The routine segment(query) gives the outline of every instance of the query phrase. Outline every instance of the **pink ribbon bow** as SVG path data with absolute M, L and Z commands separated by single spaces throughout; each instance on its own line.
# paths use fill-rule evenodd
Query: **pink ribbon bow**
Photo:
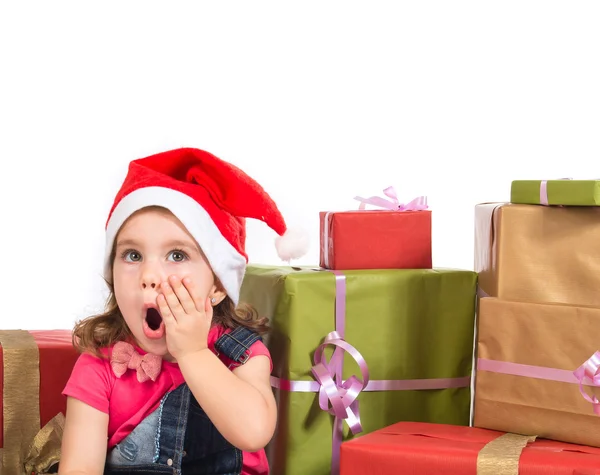
M 420 211 L 428 208 L 427 201 L 427 197 L 421 196 L 415 198 L 406 204 L 401 204 L 398 199 L 395 189 L 391 186 L 384 189 L 382 193 L 390 199 L 390 200 L 377 196 L 373 196 L 369 198 L 364 198 L 357 196 L 353 198 L 360 202 L 359 209 L 364 210 L 367 204 L 386 209 L 397 211 Z
M 316 350 L 314 356 L 314 365 L 311 370 L 319 385 L 319 405 L 321 409 L 334 416 L 334 422 L 332 444 L 332 460 L 331 473 L 337 475 L 339 471 L 339 457 L 343 434 L 343 421 L 347 423 L 351 432 L 355 435 L 363 431 L 360 420 L 358 396 L 369 382 L 369 371 L 365 360 L 358 350 L 343 339 L 344 326 L 340 321 L 339 331 L 332 331 L 325 337 L 324 341 Z M 349 353 L 359 366 L 362 377 L 362 381 L 353 375 L 348 380 L 343 381 L 342 373 L 344 352 Z M 335 350 L 328 363 L 324 353 L 328 345 L 334 346 Z M 344 309 L 345 305 L 340 305 L 339 309 Z
M 593 410 L 596 415 L 600 416 L 600 402 L 596 396 L 591 396 L 586 393 L 583 387 L 584 384 L 590 384 L 596 387 L 600 387 L 600 351 L 597 351 L 585 362 L 576 370 L 573 372 L 580 384 L 580 391 L 584 398 L 593 405 Z
M 160 356 L 148 353 L 143 356 L 139 354 L 131 344 L 122 341 L 116 343 L 113 348 L 111 358 L 111 366 L 114 373 L 119 379 L 129 369 L 135 369 L 137 373 L 137 378 L 140 383 L 151 380 L 155 382 L 161 371 L 162 358 Z
M 365 359 L 356 349 L 342 338 L 336 330 L 328 334 L 323 342 L 316 350 L 314 356 L 315 365 L 310 369 L 320 385 L 319 392 L 319 404 L 321 409 L 341 420 L 345 420 L 353 434 L 362 432 L 357 399 L 359 394 L 369 381 L 369 373 Z M 341 374 L 343 359 L 343 351 L 348 352 L 358 364 L 362 375 L 362 381 L 353 375 L 343 383 Z M 324 352 L 328 344 L 336 347 L 330 362 L 327 362 Z

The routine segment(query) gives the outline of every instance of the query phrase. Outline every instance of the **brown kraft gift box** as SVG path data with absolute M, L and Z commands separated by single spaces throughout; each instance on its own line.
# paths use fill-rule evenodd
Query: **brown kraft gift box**
M 494 298 L 481 298 L 479 310 L 476 381 L 475 385 L 474 424 L 477 427 L 540 437 L 578 444 L 600 447 L 600 417 L 594 414 L 594 405 L 586 400 L 580 391 L 579 383 L 573 372 L 600 349 L 600 308 L 504 301 Z M 600 397 L 600 389 L 585 384 L 584 391 L 590 396 Z
M 485 294 L 502 299 L 535 302 L 550 302 L 575 305 L 600 307 L 600 207 L 552 207 L 537 205 L 491 203 L 476 205 L 475 210 L 475 271 L 479 273 L 478 285 Z

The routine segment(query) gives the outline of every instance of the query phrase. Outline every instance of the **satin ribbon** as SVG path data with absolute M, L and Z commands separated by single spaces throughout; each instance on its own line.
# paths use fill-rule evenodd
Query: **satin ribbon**
M 600 387 L 600 351 L 597 351 L 573 373 L 579 383 L 580 391 L 585 400 L 589 402 L 593 405 L 593 410 L 596 415 L 600 416 L 600 402 L 596 396 L 591 396 L 586 393 L 584 389 L 584 381 L 587 381 L 587 384 L 597 387 Z
M 329 247 L 333 248 L 333 242 L 330 237 L 330 218 L 333 212 L 330 211 L 325 214 L 324 221 L 324 225 L 322 241 L 321 243 L 322 247 L 322 253 L 324 257 L 324 268 L 330 268 L 329 255 Z
M 548 380 L 557 382 L 561 382 L 575 384 L 579 382 L 572 371 L 539 366 L 530 365 L 480 358 L 477 361 L 477 370 L 531 378 Z
M 548 205 L 547 184 L 547 180 L 543 180 L 540 184 L 540 204 L 545 206 L 549 206 Z
M 381 208 L 397 211 L 417 211 L 424 210 L 428 208 L 426 196 L 420 196 L 415 198 L 406 204 L 400 204 L 397 194 L 394 188 L 391 186 L 383 189 L 383 194 L 389 198 L 390 200 L 377 196 L 373 196 L 368 198 L 364 198 L 357 196 L 353 198 L 360 202 L 359 209 L 364 210 L 367 204 Z
M 579 384 L 580 391 L 585 400 L 591 403 L 595 414 L 600 416 L 600 401 L 597 397 L 588 395 L 585 391 L 584 385 L 600 387 L 600 350 L 593 355 L 577 369 L 573 371 L 537 366 L 501 361 L 479 358 L 477 361 L 477 370 L 532 378 L 541 379 L 572 384 Z
M 335 330 L 327 335 L 323 343 L 316 349 L 313 359 L 314 365 L 311 370 L 317 381 L 291 381 L 271 376 L 271 386 L 278 389 L 295 392 L 318 392 L 320 408 L 334 416 L 332 443 L 331 475 L 339 475 L 339 461 L 341 444 L 343 439 L 343 424 L 345 420 L 354 436 L 362 431 L 360 420 L 358 397 L 361 391 L 412 390 L 427 390 L 470 387 L 471 377 L 407 380 L 370 380 L 368 367 L 365 359 L 355 347 L 345 341 L 346 287 L 346 278 L 340 271 L 328 270 L 335 275 L 336 290 L 335 307 Z M 344 382 L 342 376 L 344 353 L 346 352 L 355 360 L 359 367 L 362 379 L 353 375 Z M 325 359 L 324 352 L 327 345 L 333 345 L 335 349 L 329 362 Z M 327 269 L 314 269 L 319 272 Z
M 360 392 L 387 391 L 414 390 L 433 390 L 438 389 L 461 388 L 467 387 L 470 383 L 470 375 L 464 377 L 448 378 L 415 379 L 401 380 L 369 380 L 368 384 Z M 271 386 L 284 391 L 295 392 L 310 392 L 319 393 L 321 384 L 317 381 L 291 381 L 271 376 Z
M 343 420 L 347 422 L 351 431 L 355 435 L 363 431 L 360 422 L 358 396 L 363 387 L 368 383 L 369 375 L 365 359 L 353 346 L 344 341 L 345 335 L 346 291 L 346 276 L 339 271 L 331 270 L 335 277 L 336 292 L 335 309 L 335 331 L 329 334 L 315 352 L 314 359 L 315 364 L 311 370 L 320 384 L 319 393 L 319 406 L 334 416 L 332 439 L 332 451 L 331 474 L 335 475 L 339 473 L 339 459 L 343 434 Z M 358 364 L 363 378 L 362 382 L 353 375 L 348 381 L 343 382 L 343 369 L 344 351 L 349 352 Z M 324 355 L 324 349 L 328 344 L 333 344 L 336 348 L 328 364 Z
M 314 358 L 315 364 L 311 370 L 319 385 L 319 405 L 321 409 L 334 416 L 334 427 L 332 443 L 332 462 L 331 473 L 336 475 L 339 471 L 339 454 L 343 436 L 343 420 L 347 423 L 351 431 L 355 435 L 363 431 L 360 421 L 358 395 L 368 382 L 369 374 L 366 362 L 360 353 L 351 345 L 342 339 L 338 332 L 334 331 L 327 335 L 323 344 L 319 346 L 315 352 Z M 358 364 L 361 372 L 362 380 L 353 375 L 348 380 L 343 381 L 341 375 L 344 351 L 349 353 Z M 330 362 L 327 362 L 324 351 L 328 345 L 334 345 L 336 348 Z

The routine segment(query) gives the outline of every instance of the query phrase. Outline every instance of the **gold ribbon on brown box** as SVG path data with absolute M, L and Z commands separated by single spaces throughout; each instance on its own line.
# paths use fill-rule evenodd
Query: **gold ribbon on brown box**
M 536 436 L 527 436 L 510 433 L 506 433 L 491 441 L 485 445 L 478 455 L 477 462 L 477 475 L 519 475 L 519 460 L 522 452 L 527 444 L 535 441 Z
M 40 430 L 40 397 L 39 349 L 30 332 L 19 330 L 0 331 L 0 344 L 3 354 L 3 446 L 1 450 L 0 466 L 4 475 L 19 475 L 44 472 L 60 458 L 60 446 L 65 417 L 60 413 Z

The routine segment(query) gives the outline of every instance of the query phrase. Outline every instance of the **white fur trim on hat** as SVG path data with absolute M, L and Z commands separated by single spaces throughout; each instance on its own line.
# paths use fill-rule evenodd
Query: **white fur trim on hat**
M 207 212 L 197 201 L 185 194 L 169 188 L 161 187 L 146 187 L 134 191 L 122 198 L 114 210 L 107 224 L 104 273 L 107 280 L 112 282 L 110 257 L 116 235 L 127 218 L 140 209 L 151 206 L 161 206 L 172 212 L 182 223 L 195 239 L 205 255 L 213 271 L 220 281 L 228 295 L 237 306 L 239 299 L 239 294 L 246 267 L 246 260 L 229 242 L 221 233 Z

